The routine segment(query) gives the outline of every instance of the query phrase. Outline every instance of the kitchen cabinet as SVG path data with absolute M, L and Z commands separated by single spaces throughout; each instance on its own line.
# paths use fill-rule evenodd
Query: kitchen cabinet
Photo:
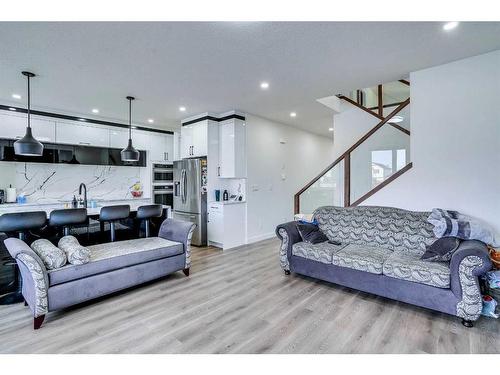
M 27 124 L 27 116 L 23 114 L 16 115 L 8 113 L 8 114 L 0 114 L 0 138 L 13 139 L 19 139 L 25 136 Z M 31 117 L 31 124 L 33 136 L 38 140 L 42 142 L 55 142 L 55 121 L 52 121 Z
M 136 149 L 149 151 L 149 157 L 151 161 L 160 162 L 172 162 L 174 159 L 174 144 L 173 146 L 174 139 L 173 135 L 160 133 L 137 130 L 132 129 L 132 134 L 133 144 Z M 119 148 L 124 148 L 127 144 L 129 135 L 128 130 L 116 129 L 118 130 L 110 129 L 110 147 Z
M 174 160 L 173 147 L 173 135 L 168 135 L 157 133 L 152 133 L 149 135 L 150 139 L 150 159 L 153 161 L 167 162 L 171 162 Z
M 220 123 L 219 128 L 219 167 L 218 176 L 222 178 L 246 178 L 246 131 L 245 122 L 237 119 L 232 119 Z
M 102 147 L 109 147 L 110 143 L 109 134 L 109 128 L 101 127 L 81 123 L 71 122 L 56 122 L 56 142 L 62 144 L 84 145 Z M 125 147 L 126 143 L 122 146 Z
M 222 245 L 224 241 L 224 227 L 223 204 L 213 202 L 208 205 L 208 221 L 207 225 L 208 237 L 208 241 L 220 244 Z
M 245 224 L 246 216 L 246 202 L 240 202 L 234 203 L 232 202 L 212 202 L 208 204 L 208 217 L 207 230 L 209 244 L 227 249 L 243 245 L 246 243 L 246 222 Z
M 181 158 L 189 158 L 196 157 L 207 156 L 208 142 L 208 120 L 204 120 L 190 125 L 182 126 L 181 131 Z

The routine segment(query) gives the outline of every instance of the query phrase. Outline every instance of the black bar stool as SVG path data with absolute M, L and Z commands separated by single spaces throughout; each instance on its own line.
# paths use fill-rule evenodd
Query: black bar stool
M 35 211 L 33 212 L 25 212 L 5 214 L 0 216 L 0 232 L 10 233 L 15 232 L 21 240 L 26 241 L 26 235 L 29 230 L 40 229 L 45 226 L 47 218 L 45 211 Z M 15 260 L 11 259 L 3 263 L 4 266 L 15 266 L 15 291 L 8 294 L 0 298 L 0 305 L 8 305 L 25 301 L 22 295 L 22 280 L 19 269 Z
M 104 224 L 109 221 L 111 237 L 111 242 L 114 242 L 116 238 L 116 225 L 119 220 L 127 219 L 130 214 L 130 205 L 117 205 L 115 206 L 107 206 L 101 208 L 100 213 L 99 220 L 101 224 L 101 232 L 105 231 L 104 230 Z
M 145 237 L 149 237 L 150 233 L 150 219 L 156 217 L 161 217 L 163 212 L 163 207 L 159 204 L 153 204 L 151 205 L 146 205 L 138 207 L 137 212 L 136 218 L 145 224 Z
M 70 229 L 75 226 L 80 226 L 88 223 L 87 218 L 87 208 L 72 208 L 70 209 L 65 209 L 55 210 L 51 211 L 49 218 L 49 226 L 55 228 L 62 228 L 64 237 L 70 234 Z

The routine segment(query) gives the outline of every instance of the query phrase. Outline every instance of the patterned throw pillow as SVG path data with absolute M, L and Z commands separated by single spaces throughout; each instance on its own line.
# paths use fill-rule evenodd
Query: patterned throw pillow
M 425 261 L 438 262 L 445 262 L 450 261 L 454 253 L 458 248 L 461 242 L 461 240 L 455 237 L 442 237 L 437 240 L 432 244 L 426 248 L 426 252 L 422 255 L 421 259 Z
M 79 265 L 87 263 L 90 261 L 90 250 L 87 248 L 80 245 L 77 239 L 73 236 L 65 236 L 60 239 L 58 243 L 58 247 L 66 253 L 69 263 L 75 265 Z
M 40 258 L 43 262 L 47 270 L 57 269 L 63 266 L 67 263 L 67 257 L 65 252 L 52 244 L 49 240 L 45 239 L 40 239 L 35 241 L 30 245 L 33 250 Z

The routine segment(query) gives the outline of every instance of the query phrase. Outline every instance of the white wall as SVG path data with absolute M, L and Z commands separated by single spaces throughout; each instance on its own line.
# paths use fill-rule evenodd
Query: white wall
M 490 53 L 419 71 L 410 75 L 411 87 L 411 157 L 414 167 L 363 203 L 367 205 L 385 205 L 417 210 L 429 210 L 435 207 L 457 210 L 484 220 L 492 225 L 500 233 L 500 109 L 498 105 L 498 97 L 500 90 L 500 50 Z
M 246 117 L 247 131 L 247 168 L 248 172 L 247 187 L 247 230 L 248 242 L 253 242 L 265 238 L 273 236 L 277 224 L 291 220 L 293 216 L 293 195 L 329 164 L 333 161 L 332 139 L 320 136 L 249 114 Z M 281 144 L 279 140 L 284 140 L 286 144 Z

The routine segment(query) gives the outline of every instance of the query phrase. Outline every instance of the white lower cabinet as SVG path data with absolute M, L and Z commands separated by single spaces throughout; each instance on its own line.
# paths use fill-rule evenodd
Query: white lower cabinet
M 224 241 L 224 226 L 223 205 L 216 203 L 210 203 L 208 207 L 208 223 L 207 227 L 208 233 L 208 241 L 216 243 L 222 245 Z
M 246 202 L 235 203 L 212 202 L 208 204 L 208 224 L 207 228 L 208 232 L 208 238 L 209 244 L 222 247 L 223 249 L 227 249 L 243 245 L 246 243 Z
M 27 124 L 27 115 L 0 114 L 0 138 L 15 139 L 19 139 L 25 136 Z M 42 142 L 55 142 L 55 122 L 31 117 L 31 124 L 33 136 L 38 140 Z

